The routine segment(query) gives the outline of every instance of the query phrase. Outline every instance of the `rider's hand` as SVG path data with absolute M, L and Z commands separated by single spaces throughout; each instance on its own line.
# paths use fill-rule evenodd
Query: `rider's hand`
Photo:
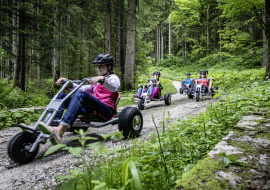
M 57 85 L 61 85 L 62 80 L 69 80 L 66 78 L 62 78 L 58 79 L 55 83 Z
M 105 79 L 105 77 L 103 76 L 95 76 L 97 77 L 92 77 L 90 81 L 90 84 L 93 85 L 95 83 Z
M 158 85 L 161 83 L 159 81 L 155 83 Z

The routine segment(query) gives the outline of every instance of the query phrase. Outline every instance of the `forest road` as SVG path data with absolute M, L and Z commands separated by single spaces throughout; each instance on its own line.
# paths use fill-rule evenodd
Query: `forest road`
M 50 156 L 44 157 L 43 156 L 46 151 L 52 144 L 48 141 L 45 145 L 41 145 L 37 156 L 32 162 L 24 165 L 15 165 L 14 162 L 9 159 L 7 152 L 7 146 L 12 137 L 21 132 L 21 128 L 16 127 L 5 130 L 2 130 L 0 134 L 0 190 L 15 190 L 20 189 L 24 190 L 33 189 L 50 189 L 57 186 L 58 180 L 55 176 L 64 174 L 78 166 L 78 160 L 75 156 L 70 154 L 65 150 L 59 150 Z M 172 104 L 168 106 L 163 101 L 159 102 L 151 102 L 147 104 L 145 110 L 142 110 L 143 118 L 144 122 L 142 131 L 139 139 L 141 140 L 150 138 L 150 135 L 155 129 L 152 119 L 152 113 L 155 117 L 155 123 L 157 124 L 159 132 L 162 132 L 162 126 L 158 123 L 162 122 L 164 110 L 166 110 L 166 118 L 169 110 L 170 116 L 169 123 L 173 122 L 185 117 L 198 115 L 201 112 L 205 111 L 207 104 L 213 100 L 209 95 L 204 102 L 196 102 L 195 99 L 190 99 L 184 94 L 179 95 L 179 89 L 182 83 L 174 81 L 173 83 L 177 90 L 177 93 L 171 95 Z M 89 128 L 91 131 L 87 134 L 90 136 L 98 136 L 98 134 L 107 134 L 118 131 L 118 125 L 111 125 L 99 129 Z M 125 140 L 119 141 L 111 140 L 107 140 L 105 144 L 106 148 L 120 148 L 121 146 L 128 146 L 133 142 Z M 73 133 L 65 133 L 62 143 L 75 147 L 80 145 L 78 142 L 73 140 L 68 140 L 72 137 L 79 136 Z M 90 155 L 94 152 L 87 148 L 86 153 L 90 157 L 86 160 L 92 160 Z M 136 103 L 130 107 L 137 107 Z M 118 110 L 121 110 L 125 107 L 119 107 Z M 165 125 L 167 130 L 169 125 Z

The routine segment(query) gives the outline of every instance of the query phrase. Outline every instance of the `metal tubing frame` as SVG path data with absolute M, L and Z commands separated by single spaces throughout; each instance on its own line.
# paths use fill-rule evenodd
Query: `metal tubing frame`
M 106 126 L 115 122 L 118 122 L 119 118 L 117 117 L 113 119 L 108 121 L 101 124 L 95 124 L 87 123 L 80 125 L 82 124 L 73 124 L 73 128 L 76 129 L 76 127 L 82 127 L 86 126 L 84 127 L 100 128 Z
M 53 113 L 48 116 L 48 120 L 46 117 L 46 121 L 45 123 L 48 125 L 50 125 L 57 112 L 59 111 L 59 109 L 67 99 L 73 95 L 84 83 L 91 80 L 91 77 L 81 80 L 77 80 L 73 81 L 71 80 L 67 80 L 65 83 L 53 98 L 50 102 L 49 104 L 43 112 L 42 114 L 34 126 L 32 130 L 28 129 L 31 131 L 36 131 L 38 127 L 38 123 L 42 121 L 46 115 L 46 114 L 51 112 Z M 60 94 L 61 93 L 63 92 L 69 83 L 73 83 L 71 82 L 81 82 L 77 87 L 67 94 L 67 96 L 61 100 L 59 100 L 60 104 L 59 104 L 57 109 L 51 110 L 50 109 L 51 106 Z M 40 132 L 36 140 L 32 146 L 29 152 L 34 152 L 38 146 L 40 142 L 44 139 L 49 139 L 53 138 L 54 134 L 49 135 L 45 134 L 42 132 Z M 25 128 L 24 126 L 23 128 Z

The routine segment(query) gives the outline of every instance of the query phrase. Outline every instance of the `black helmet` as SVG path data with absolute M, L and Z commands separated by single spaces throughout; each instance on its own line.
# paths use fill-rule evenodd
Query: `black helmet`
M 156 79 L 152 78 L 147 80 L 149 81 L 147 82 L 152 81 L 154 83 L 156 83 Z
M 114 64 L 114 60 L 112 55 L 108 54 L 102 54 L 98 55 L 92 64 L 99 64 L 97 63 L 104 64 L 112 64 L 112 65 Z
M 154 75 L 152 76 L 157 75 L 160 77 L 160 72 L 159 71 L 155 71 L 153 74 Z
M 190 75 L 190 73 L 185 74 L 188 75 Z
M 206 71 L 205 70 L 201 70 L 200 73 L 201 74 L 206 74 Z

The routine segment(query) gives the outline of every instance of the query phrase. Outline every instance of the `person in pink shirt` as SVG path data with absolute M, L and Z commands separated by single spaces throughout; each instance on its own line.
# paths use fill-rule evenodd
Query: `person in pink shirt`
M 201 71 L 200 72 L 200 78 L 198 79 L 193 80 L 194 83 L 198 82 L 197 83 L 197 85 L 202 85 L 202 91 L 205 92 L 212 92 L 212 82 L 211 84 L 210 79 L 207 78 L 206 72 L 207 71 L 203 70 Z M 196 87 L 194 87 L 194 88 L 194 93 L 196 90 L 195 91 Z
M 76 119 L 78 115 L 85 115 L 94 111 L 95 111 L 103 116 L 108 119 L 112 117 L 116 108 L 115 105 L 115 101 L 120 84 L 119 78 L 115 75 L 113 70 L 114 60 L 112 55 L 108 54 L 99 54 L 96 58 L 93 64 L 96 64 L 97 68 L 98 76 L 91 78 L 90 85 L 84 85 L 75 93 L 73 97 L 69 98 L 63 105 L 60 109 L 55 118 L 61 121 L 58 127 L 52 127 L 47 125 L 43 122 L 40 122 L 38 126 L 41 131 L 46 134 L 50 134 L 54 133 L 54 138 L 50 139 L 53 144 L 57 144 L 61 142 L 62 135 L 70 128 Z M 77 85 L 73 83 L 68 86 L 69 89 L 74 89 Z M 60 85 L 62 80 L 66 78 L 61 78 L 57 80 L 56 84 Z M 59 99 L 63 99 L 67 94 L 60 94 Z M 68 109 L 62 119 L 61 119 L 64 109 Z

